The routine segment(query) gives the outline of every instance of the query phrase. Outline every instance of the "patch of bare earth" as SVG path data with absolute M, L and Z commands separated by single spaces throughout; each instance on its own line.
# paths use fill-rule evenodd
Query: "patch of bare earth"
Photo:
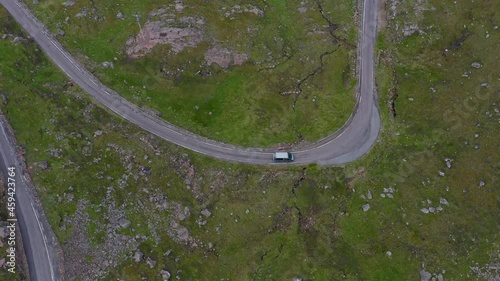
M 214 63 L 218 65 L 223 68 L 227 68 L 233 65 L 241 65 L 247 61 L 250 55 L 240 53 L 236 53 L 229 50 L 225 48 L 211 47 L 205 54 L 205 59 L 208 65 L 212 65 Z
M 381 30 L 385 28 L 387 25 L 387 14 L 386 10 L 387 0 L 379 0 L 378 3 L 378 20 L 377 24 L 379 29 Z
M 170 45 L 174 53 L 178 53 L 187 47 L 196 47 L 203 39 L 204 33 L 196 27 L 189 27 L 183 28 L 175 27 L 171 27 L 160 21 L 156 21 L 147 23 L 139 34 L 134 37 L 126 41 L 126 53 L 132 58 L 139 58 L 150 52 L 156 45 Z
M 153 48 L 159 45 L 169 45 L 173 54 L 177 54 L 187 48 L 194 48 L 204 41 L 207 42 L 216 42 L 218 38 L 207 38 L 206 33 L 205 18 L 196 16 L 184 16 L 180 17 L 176 13 L 181 12 L 178 4 L 175 9 L 167 8 L 163 8 L 149 13 L 149 20 L 144 26 L 138 34 L 130 38 L 126 42 L 126 52 L 129 57 L 134 59 L 138 59 L 151 52 Z M 223 68 L 227 68 L 244 64 L 249 58 L 249 54 L 239 53 L 230 49 L 210 43 L 209 47 L 204 56 L 207 65 L 216 64 Z M 261 16 L 263 12 L 250 7 L 244 9 L 239 6 L 230 11 L 235 13 L 244 12 L 254 13 Z

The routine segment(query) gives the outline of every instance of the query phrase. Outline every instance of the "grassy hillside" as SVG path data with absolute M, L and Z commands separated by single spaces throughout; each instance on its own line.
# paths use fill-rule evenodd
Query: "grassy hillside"
M 496 69 L 499 16 L 494 13 L 500 6 L 494 0 L 475 3 L 464 1 L 449 2 L 427 1 L 418 3 L 386 1 L 387 27 L 381 30 L 379 38 L 378 83 L 380 102 L 385 121 L 380 143 L 359 166 L 366 167 L 366 180 L 355 184 L 355 191 L 366 195 L 370 189 L 374 199 L 353 198 L 354 211 L 362 204 L 370 203 L 371 209 L 365 213 L 357 212 L 341 221 L 344 234 L 358 259 L 363 261 L 363 277 L 369 280 L 414 280 L 420 269 L 424 280 L 431 273 L 435 278 L 440 274 L 447 280 L 490 280 L 499 272 L 494 269 L 500 262 L 498 214 L 500 210 L 498 125 L 499 121 L 499 78 Z M 394 189 L 392 198 L 387 197 L 388 189 Z
M 208 2 L 199 0 L 177 1 L 77 1 L 72 5 L 62 0 L 48 0 L 36 4 L 28 3 L 38 17 L 56 34 L 64 32 L 58 39 L 106 84 L 134 103 L 156 110 L 166 120 L 194 132 L 214 139 L 247 146 L 271 146 L 280 143 L 293 143 L 314 141 L 333 132 L 345 123 L 355 103 L 355 47 L 357 39 L 357 28 L 355 22 L 356 2 L 328 1 L 213 1 Z M 175 37 L 178 32 L 197 34 L 164 44 L 158 44 L 140 58 L 126 52 L 130 49 L 127 40 L 135 38 L 153 45 L 148 36 L 153 26 L 165 28 L 157 34 L 158 38 L 168 38 L 172 29 Z M 210 61 L 220 61 L 223 66 L 225 53 L 228 57 L 240 55 L 246 58 L 242 64 L 234 62 L 222 67 Z M 102 62 L 113 62 L 114 68 L 103 68 Z M 214 58 L 206 59 L 211 53 Z
M 377 78 L 384 129 L 377 143 L 366 157 L 346 166 L 323 168 L 315 165 L 276 169 L 230 164 L 206 158 L 171 145 L 134 127 L 95 105 L 76 87 L 68 85 L 67 80 L 29 40 L 13 40 L 17 36 L 25 37 L 2 9 L 1 33 L 11 33 L 15 36 L 0 40 L 0 91 L 6 101 L 0 106 L 8 117 L 23 148 L 48 216 L 65 252 L 65 267 L 69 280 L 87 279 L 162 280 L 162 274 L 183 280 L 292 280 L 296 277 L 306 280 L 426 280 L 441 275 L 446 280 L 487 280 L 498 274 L 500 234 L 498 215 L 500 211 L 498 126 L 499 118 L 498 76 L 495 71 L 498 16 L 492 12 L 499 9 L 495 2 L 447 4 L 431 1 L 419 4 L 396 4 L 396 15 L 391 14 L 391 2 L 386 2 L 389 19 L 379 38 Z

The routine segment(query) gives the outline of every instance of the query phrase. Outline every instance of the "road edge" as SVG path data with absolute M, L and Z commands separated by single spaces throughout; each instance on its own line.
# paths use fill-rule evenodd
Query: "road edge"
M 4 113 L 0 109 L 0 126 L 4 131 L 10 146 L 15 151 L 17 159 L 13 159 L 17 165 L 19 175 L 22 176 L 26 185 L 26 192 L 29 196 L 28 200 L 32 205 L 35 215 L 43 230 L 46 238 L 47 238 L 49 255 L 53 264 L 54 280 L 62 280 L 62 276 L 64 276 L 64 262 L 63 252 L 58 240 L 50 225 L 46 216 L 39 197 L 38 196 L 35 186 L 27 169 L 26 162 L 22 148 L 18 147 L 14 131 L 8 122 L 7 118 Z M 38 279 L 31 276 L 31 269 L 28 268 L 30 280 L 36 280 Z M 20 228 L 21 238 L 27 236 L 23 234 Z M 27 258 L 26 252 L 24 255 Z

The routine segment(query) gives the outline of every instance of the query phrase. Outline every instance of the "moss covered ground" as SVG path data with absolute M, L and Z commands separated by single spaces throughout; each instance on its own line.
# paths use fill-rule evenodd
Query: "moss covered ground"
M 184 280 L 292 280 L 295 276 L 307 280 L 415 280 L 426 274 L 443 276 L 445 280 L 487 280 L 498 273 L 494 269 L 499 263 L 500 224 L 498 218 L 500 210 L 498 135 L 499 110 L 498 79 L 496 70 L 498 31 L 498 4 L 486 1 L 481 3 L 428 1 L 423 4 L 407 3 L 398 5 L 393 19 L 388 5 L 388 25 L 380 31 L 377 76 L 383 127 L 379 140 L 369 154 L 355 162 L 341 167 L 318 167 L 266 168 L 224 163 L 175 147 L 140 130 L 94 104 L 76 87 L 69 86 L 66 79 L 29 40 L 15 43 L 10 39 L 0 41 L 0 89 L 7 102 L 1 105 L 16 133 L 19 143 L 26 151 L 27 160 L 49 219 L 67 256 L 65 266 L 82 279 L 90 274 L 80 268 L 101 270 L 100 250 L 121 235 L 136 239 L 137 249 L 123 248 L 105 269 L 100 279 L 160 280 L 160 270 L 166 270 Z M 2 32 L 24 36 L 2 9 Z M 132 223 L 129 228 L 108 231 L 113 225 L 117 210 Z M 172 221 L 186 228 L 192 240 L 187 244 L 178 239 Z M 77 267 L 71 257 L 82 253 L 86 255 L 82 267 Z M 176 203 L 190 210 L 184 218 L 173 207 Z M 80 224 L 73 223 L 80 212 L 89 216 Z M 404 34 L 404 26 L 416 25 L 415 33 Z M 136 263 L 132 257 L 139 250 L 145 257 Z M 211 212 L 210 218 L 200 214 L 205 208 Z M 41 168 L 40 161 L 48 161 L 48 169 Z M 454 47 L 464 34 L 468 34 L 466 40 Z M 147 262 L 147 257 L 157 262 L 152 267 Z M 83 235 L 89 239 L 84 243 L 77 239 Z

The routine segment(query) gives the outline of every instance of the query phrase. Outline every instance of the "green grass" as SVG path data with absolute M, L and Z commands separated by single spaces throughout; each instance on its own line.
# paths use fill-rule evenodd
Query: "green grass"
M 73 6 L 66 8 L 58 1 L 51 0 L 34 5 L 28 3 L 38 17 L 54 32 L 64 30 L 66 35 L 58 39 L 106 84 L 134 103 L 157 110 L 165 120 L 198 134 L 218 140 L 246 146 L 271 146 L 281 143 L 294 143 L 303 140 L 307 142 L 314 141 L 331 133 L 343 125 L 354 107 L 355 78 L 353 73 L 355 52 L 344 46 L 334 46 L 325 27 L 327 23 L 321 16 L 314 1 L 309 1 L 305 5 L 313 8 L 303 13 L 299 12 L 300 3 L 293 1 L 275 1 L 252 4 L 266 12 L 261 18 L 251 13 L 236 14 L 233 19 L 224 16 L 223 7 L 231 8 L 240 2 L 236 1 L 186 1 L 182 16 L 200 16 L 206 19 L 205 32 L 207 37 L 201 45 L 195 48 L 188 48 L 176 55 L 172 55 L 168 46 L 159 46 L 144 58 L 137 60 L 130 60 L 125 53 L 125 41 L 139 32 L 134 14 L 139 13 L 143 26 L 149 20 L 154 21 L 158 18 L 148 19 L 148 13 L 167 5 L 152 1 L 131 2 L 127 1 L 79 1 Z M 217 66 L 201 67 L 204 63 L 204 54 L 210 45 L 215 41 L 221 46 L 251 55 L 251 59 L 246 65 L 223 70 Z M 324 13 L 339 27 L 335 34 L 355 45 L 357 33 L 353 20 L 355 3 L 334 5 L 323 2 Z M 319 58 L 323 52 L 337 50 L 326 58 L 325 67 L 314 77 L 306 82 L 297 103 L 298 111 L 293 110 L 295 94 L 284 96 L 279 93 L 295 90 L 297 82 L 313 72 L 320 65 Z M 168 79 L 160 72 L 162 68 L 174 73 L 179 69 L 185 69 L 177 79 Z M 96 9 L 92 16 L 75 17 L 83 8 Z M 116 58 L 114 69 L 102 69 L 99 65 L 104 61 L 112 61 Z M 211 77 L 203 77 L 195 73 L 204 68 L 215 74 Z M 123 21 L 115 18 L 118 10 L 127 16 Z M 280 65 L 273 69 L 264 70 L 278 61 Z M 284 51 L 290 59 L 280 59 Z M 94 15 L 101 19 L 95 22 Z
M 17 64 L 16 67 L 18 67 L 20 71 L 16 71 L 10 68 L 2 56 L 0 59 L 0 68 L 2 69 L 0 72 L 0 95 L 5 95 L 5 89 L 12 84 L 17 84 L 19 80 L 29 75 L 28 69 L 24 68 L 22 64 Z M 27 266 L 20 261 L 19 256 L 17 256 L 16 272 L 14 273 L 7 271 L 7 267 L 0 269 L 0 280 L 11 280 L 15 281 L 20 280 L 27 280 L 28 272 L 24 271 L 23 267 Z M 7 205 L 7 193 L 5 181 L 7 180 L 7 175 L 0 174 L 0 221 L 6 222 L 8 218 Z M 22 56 L 23 50 L 13 48 L 10 44 L 4 44 L 3 40 L 0 42 L 2 49 L 12 56 L 12 58 Z M 3 32 L 8 30 L 12 32 L 20 33 L 20 27 L 15 24 L 15 22 L 11 21 L 2 20 L 2 25 L 0 30 Z M 7 239 L 1 239 L 2 247 L 0 247 L 1 254 L 0 259 L 8 260 L 6 254 L 9 247 Z M 1 19 L 8 18 L 8 14 L 4 9 L 0 10 Z M 18 237 L 16 243 L 20 244 L 21 240 Z M 15 58 L 12 63 L 16 63 Z M 5 85 L 7 80 L 9 85 Z M 15 89 L 17 86 L 12 85 Z M 15 248 L 20 251 L 19 247 Z M 15 253 L 18 255 L 21 253 Z
M 128 235 L 142 234 L 152 236 L 154 231 L 147 226 L 146 221 L 153 221 L 161 238 L 159 246 L 152 238 L 140 243 L 139 249 L 157 261 L 158 266 L 151 270 L 147 265 L 124 260 L 116 270 L 111 270 L 107 278 L 120 277 L 130 280 L 136 280 L 139 274 L 154 279 L 161 268 L 166 268 L 172 272 L 182 270 L 181 276 L 198 279 L 202 276 L 206 278 L 242 278 L 272 274 L 276 278 L 298 274 L 314 276 L 318 270 L 310 263 L 302 266 L 302 260 L 308 256 L 304 250 L 312 239 L 297 228 L 298 214 L 292 213 L 290 228 L 268 234 L 282 208 L 293 208 L 294 203 L 303 209 L 315 199 L 336 192 L 331 189 L 318 191 L 309 196 L 308 188 L 314 188 L 312 184 L 327 185 L 324 181 L 341 176 L 339 170 L 331 170 L 323 180 L 311 182 L 311 186 L 297 193 L 296 200 L 290 190 L 301 170 L 273 170 L 222 163 L 188 152 L 188 157 L 196 167 L 205 204 L 214 212 L 207 227 L 199 227 L 195 221 L 203 208 L 186 189 L 184 181 L 178 172 L 179 166 L 174 159 L 181 158 L 185 151 L 156 140 L 150 140 L 164 152 L 158 156 L 138 139 L 147 135 L 97 107 L 88 112 L 89 119 L 82 116 L 91 103 L 77 88 L 66 86 L 66 79 L 42 56 L 37 58 L 39 65 L 30 63 L 37 53 L 36 46 L 29 42 L 15 45 L 6 40 L 1 42 L 3 51 L 1 72 L 9 76 L 2 76 L 1 84 L 9 103 L 2 108 L 16 132 L 19 144 L 25 147 L 33 179 L 36 183 L 48 218 L 65 252 L 70 253 L 65 247 L 74 236 L 75 227 L 67 224 L 67 220 L 75 215 L 77 202 L 84 200 L 89 202 L 87 212 L 91 220 L 85 225 L 90 245 L 97 248 L 105 242 L 101 226 L 106 224 L 107 208 L 103 206 L 109 185 L 114 187 L 111 196 L 119 205 L 127 204 L 125 211 L 132 222 L 133 233 L 126 231 L 119 232 Z M 208 254 L 204 248 L 189 250 L 175 242 L 166 235 L 169 213 L 156 210 L 143 189 L 159 194 L 167 194 L 169 199 L 189 207 L 193 215 L 182 224 L 189 228 L 191 235 L 205 243 L 212 242 L 216 248 L 219 256 Z M 116 144 L 135 157 L 134 166 L 141 165 L 151 166 L 153 172 L 148 181 L 128 179 L 125 190 L 116 187 L 125 169 L 122 155 L 109 147 L 110 143 Z M 61 158 L 48 156 L 49 148 L 61 148 Z M 41 170 L 36 164 L 43 160 L 49 161 L 49 169 Z M 96 256 L 90 255 L 85 258 L 86 263 L 96 262 Z M 104 134 L 99 137 L 93 137 L 96 130 L 103 130 Z M 67 201 L 65 194 L 74 194 L 74 201 Z M 270 252 L 268 259 L 261 260 L 261 254 Z M 137 201 L 147 204 L 147 208 L 139 208 Z M 221 225 L 221 234 L 216 234 L 215 226 Z M 162 255 L 170 248 L 174 254 L 167 256 Z M 30 76 L 23 76 L 27 69 L 33 70 Z M 182 257 L 179 262 L 174 262 L 174 256 Z M 102 158 L 98 163 L 94 163 L 94 158 Z M 296 264 L 295 268 L 288 268 L 290 263 Z M 215 192 L 211 191 L 214 183 L 217 187 Z M 321 269 L 323 276 L 330 274 Z M 273 257 L 281 251 L 280 257 Z M 249 262 L 248 268 L 241 270 Z M 150 159 L 144 160 L 146 154 Z
M 368 170 L 365 181 L 358 182 L 354 188 L 365 194 L 369 188 L 375 194 L 369 211 L 344 218 L 341 224 L 347 240 L 366 256 L 364 260 L 368 280 L 408 280 L 418 278 L 418 271 L 423 265 L 426 270 L 437 274 L 446 269 L 445 279 L 462 280 L 474 276 L 469 267 L 497 262 L 492 256 L 498 255 L 498 233 L 500 225 L 495 217 L 499 210 L 498 167 L 497 120 L 489 115 L 498 105 L 497 82 L 494 77 L 495 39 L 498 35 L 492 23 L 499 18 L 490 13 L 499 7 L 491 2 L 484 2 L 476 6 L 461 0 L 457 9 L 451 9 L 447 3 L 432 1 L 427 5 L 437 7 L 435 12 L 425 12 L 421 18 L 405 11 L 411 10 L 412 3 L 401 4 L 398 10 L 400 14 L 380 36 L 378 46 L 383 49 L 377 76 L 384 123 L 382 136 L 370 155 L 355 166 L 367 167 L 369 163 L 377 163 Z M 415 35 L 405 38 L 393 30 L 396 22 L 400 24 L 417 22 L 426 35 Z M 430 199 L 436 207 L 441 197 L 446 198 L 451 204 L 438 214 L 424 214 L 419 210 L 427 206 L 421 202 Z M 459 49 L 442 53 L 461 35 L 465 23 L 473 34 Z M 393 86 L 398 95 L 396 102 L 396 116 L 393 121 L 388 115 L 387 99 Z M 383 199 L 378 196 L 386 187 L 394 187 L 397 191 L 394 199 Z M 369 200 L 353 198 L 351 203 L 355 211 Z M 453 158 L 452 169 L 446 168 L 444 158 Z M 475 70 L 469 65 L 477 60 L 484 66 Z M 389 258 L 384 254 L 388 249 L 394 254 Z M 479 181 L 490 183 L 479 189 Z M 470 78 L 460 76 L 470 70 Z M 449 16 L 442 17 L 443 10 L 449 11 Z M 438 176 L 439 171 L 445 172 L 445 177 Z M 492 35 L 486 39 L 486 30 Z M 479 86 L 488 82 L 488 88 Z
M 421 268 L 436 274 L 445 270 L 444 280 L 477 279 L 469 267 L 497 263 L 500 226 L 498 220 L 500 193 L 499 189 L 498 124 L 498 82 L 495 73 L 497 31 L 492 26 L 499 20 L 490 13 L 498 8 L 494 3 L 459 3 L 460 9 L 445 3 L 430 2 L 438 10 L 424 12 L 421 18 L 415 16 L 409 3 L 399 5 L 401 13 L 382 33 L 377 46 L 383 49 L 377 69 L 377 81 L 383 128 L 375 147 L 362 159 L 342 167 L 318 167 L 268 168 L 231 164 L 207 158 L 160 141 L 98 107 L 89 110 L 90 120 L 82 114 L 92 103 L 78 88 L 65 86 L 67 81 L 30 42 L 14 45 L 8 40 L 0 40 L 0 89 L 7 93 L 8 106 L 1 106 L 15 130 L 18 141 L 26 150 L 27 160 L 50 222 L 63 246 L 74 238 L 71 227 L 63 228 L 64 220 L 74 215 L 78 200 L 88 200 L 90 221 L 86 233 L 96 249 L 106 241 L 99 225 L 107 224 L 107 189 L 113 187 L 109 195 L 124 211 L 133 226 L 118 233 L 128 235 L 144 234 L 150 238 L 140 242 L 139 249 L 158 263 L 152 270 L 145 262 L 136 263 L 124 256 L 116 268 L 110 269 L 104 279 L 157 280 L 159 271 L 164 268 L 186 280 L 290 280 L 297 275 L 307 280 L 418 280 Z M 179 223 L 188 228 L 191 235 L 206 246 L 191 248 L 176 242 L 167 235 L 171 212 L 157 210 L 150 199 L 151 194 L 163 196 L 190 208 L 191 216 Z M 238 98 L 230 92 L 248 71 L 244 68 L 227 73 L 227 82 L 209 85 L 223 93 L 218 97 L 203 96 L 207 108 L 216 112 L 221 102 Z M 127 187 L 120 189 L 118 180 L 126 173 L 127 157 L 108 147 L 110 143 L 116 144 L 133 157 L 133 173 L 140 165 L 153 167 L 149 179 L 128 177 Z M 433 24 L 425 36 L 415 35 L 405 38 L 394 30 L 395 23 L 418 22 L 423 27 Z M 443 50 L 461 35 L 464 21 L 474 34 L 459 48 L 443 55 Z M 420 211 L 428 198 L 435 208 L 442 196 L 450 203 L 438 214 L 425 214 Z M 191 164 L 195 172 L 192 182 L 198 184 L 200 195 L 196 196 L 185 185 Z M 391 88 L 397 92 L 396 117 L 392 119 L 387 105 Z M 5 15 L 0 32 L 20 33 Z M 333 92 L 347 84 L 340 79 L 330 81 L 323 86 Z M 213 214 L 201 228 L 196 221 L 205 207 Z M 396 189 L 393 199 L 380 197 L 383 187 Z M 50 147 L 62 149 L 62 158 L 49 157 L 47 151 Z M 298 112 L 311 104 L 312 95 L 298 103 Z M 348 61 L 340 61 L 338 75 L 351 68 Z M 35 164 L 42 160 L 49 161 L 49 169 L 43 171 Z M 73 202 L 57 200 L 70 192 L 76 196 Z M 141 136 L 161 151 L 160 156 L 142 141 Z M 212 126 L 202 113 L 191 117 Z M 474 20 L 473 25 L 464 19 L 470 16 L 461 9 L 468 8 Z M 475 61 L 482 62 L 483 68 L 473 70 L 470 64 Z M 452 169 L 446 167 L 445 158 L 453 158 Z M 373 194 L 373 200 L 360 198 L 369 191 Z M 335 64 L 337 59 L 329 56 L 324 63 Z M 104 130 L 103 136 L 94 138 L 95 130 Z M 453 13 L 447 18 L 440 16 L 445 9 Z M 216 252 L 208 251 L 207 243 L 213 243 Z M 319 74 L 314 79 L 325 80 L 328 74 Z M 85 257 L 86 263 L 93 263 L 97 257 Z M 361 206 L 370 203 L 370 210 L 363 212 Z M 192 82 L 178 87 L 198 87 Z M 319 96 L 334 102 L 335 97 Z M 470 70 L 470 78 L 460 76 Z M 158 234 L 159 244 L 153 238 L 154 232 Z M 297 185 L 303 171 L 306 177 Z M 182 167 L 181 160 L 189 162 Z M 487 30 L 491 38 L 484 37 Z

